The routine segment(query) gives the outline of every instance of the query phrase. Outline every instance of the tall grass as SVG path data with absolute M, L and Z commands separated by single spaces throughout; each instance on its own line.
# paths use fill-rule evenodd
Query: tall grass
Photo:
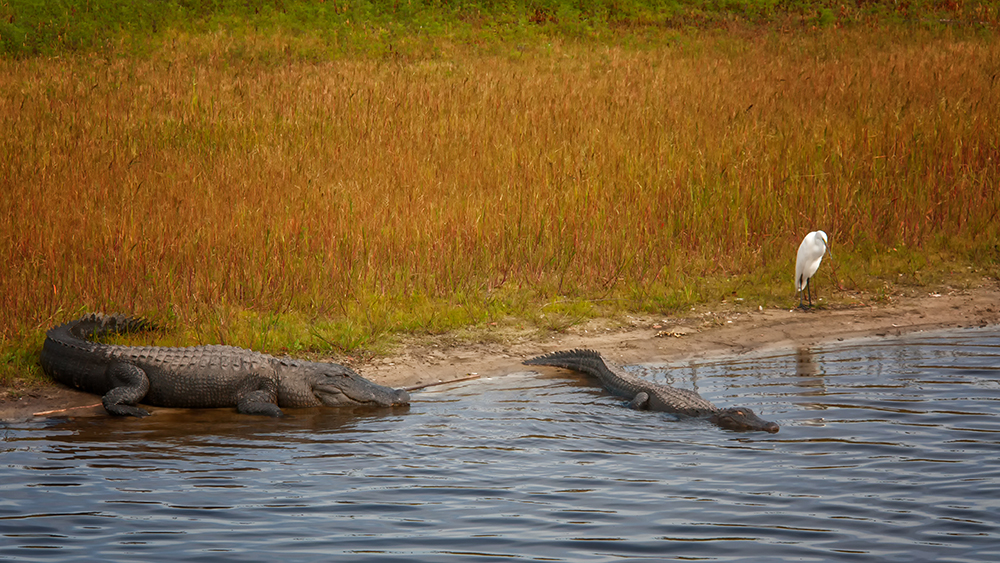
M 253 55 L 254 39 L 214 34 L 142 57 L 81 56 L 0 61 L 0 335 L 9 364 L 37 349 L 44 328 L 87 310 L 121 310 L 176 322 L 175 343 L 224 342 L 266 349 L 363 349 L 391 331 L 432 331 L 514 317 L 537 320 L 545 309 L 587 315 L 602 302 L 627 310 L 665 312 L 734 294 L 767 305 L 792 303 L 791 267 L 795 248 L 805 232 L 823 227 L 832 237 L 840 287 L 871 291 L 900 272 L 918 276 L 938 263 L 998 270 L 1000 47 L 993 39 L 934 32 L 894 36 L 858 31 L 740 38 L 716 36 L 639 49 L 557 43 L 525 53 L 491 55 L 469 50 L 446 58 L 337 60 L 318 62 L 264 60 Z

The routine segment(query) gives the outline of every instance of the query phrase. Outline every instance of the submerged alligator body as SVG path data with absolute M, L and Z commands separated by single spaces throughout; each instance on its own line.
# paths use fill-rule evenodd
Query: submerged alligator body
M 282 416 L 281 407 L 295 407 L 371 405 L 384 407 L 409 404 L 407 392 L 372 383 L 349 368 L 335 363 L 309 362 L 278 358 L 233 346 L 161 347 L 139 347 L 103 344 L 90 340 L 107 335 L 139 332 L 153 329 L 145 320 L 122 316 L 93 314 L 49 330 L 40 356 L 43 371 L 60 382 L 101 396 L 106 412 L 115 415 L 147 416 L 148 411 L 134 405 L 140 402 L 154 406 L 192 408 L 235 407 L 239 413 L 275 416 Z
M 526 360 L 523 364 L 555 366 L 580 372 L 598 379 L 610 393 L 630 399 L 629 407 L 636 409 L 667 412 L 689 417 L 705 418 L 723 428 L 738 431 L 750 431 L 759 430 L 773 433 L 779 430 L 778 424 L 760 419 L 750 408 L 737 407 L 720 409 L 693 391 L 676 388 L 642 380 L 611 364 L 606 363 L 600 353 L 592 350 L 570 350 L 557 352 Z

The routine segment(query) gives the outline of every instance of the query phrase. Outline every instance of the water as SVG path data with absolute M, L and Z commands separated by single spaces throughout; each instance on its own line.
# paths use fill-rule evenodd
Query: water
M 292 418 L 271 420 L 217 411 L 161 411 L 148 419 L 83 418 L 0 424 L 0 561 L 511 561 L 711 560 L 716 561 L 1000 561 L 1000 327 L 851 342 L 695 363 L 633 367 L 641 376 L 696 390 L 718 405 L 745 405 L 781 425 L 780 434 L 728 432 L 701 421 L 675 421 L 667 414 L 630 411 L 580 378 L 564 373 L 519 373 L 417 393 L 409 410 L 349 414 L 320 410 L 295 411 Z

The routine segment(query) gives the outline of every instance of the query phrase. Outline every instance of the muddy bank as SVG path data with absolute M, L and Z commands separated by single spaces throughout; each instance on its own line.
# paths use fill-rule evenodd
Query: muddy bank
M 915 297 L 895 297 L 887 303 L 805 311 L 781 309 L 750 310 L 737 306 L 692 311 L 684 318 L 630 317 L 623 321 L 594 320 L 560 333 L 541 335 L 536 332 L 516 333 L 498 329 L 496 335 L 485 331 L 479 341 L 444 336 L 415 339 L 402 345 L 395 354 L 352 366 L 363 375 L 381 384 L 399 387 L 454 380 L 472 374 L 496 376 L 524 369 L 520 362 L 528 357 L 560 349 L 593 347 L 615 362 L 626 364 L 741 354 L 773 348 L 807 346 L 838 339 L 894 335 L 936 329 L 1000 324 L 1000 289 L 994 284 L 972 290 Z M 60 386 L 52 385 L 19 392 L 3 392 L 0 398 L 0 420 L 24 420 L 40 412 L 74 408 L 45 416 L 105 416 L 99 397 Z M 413 399 L 419 401 L 419 391 Z
M 741 354 L 773 348 L 806 346 L 839 339 L 895 335 L 927 330 L 1000 324 L 1000 287 L 990 286 L 951 294 L 931 294 L 919 297 L 899 297 L 882 304 L 829 309 L 800 310 L 776 309 L 753 310 L 719 309 L 692 312 L 685 318 L 631 317 L 627 326 L 618 323 L 611 329 L 606 321 L 596 320 L 560 333 L 543 336 L 516 338 L 509 342 L 451 345 L 440 342 L 424 342 L 411 344 L 392 357 L 377 359 L 362 367 L 365 375 L 381 382 L 406 385 L 448 380 L 472 373 L 488 376 L 524 369 L 520 362 L 528 357 L 560 349 L 591 348 L 601 351 L 607 358 L 622 364 L 681 360 L 694 358 Z

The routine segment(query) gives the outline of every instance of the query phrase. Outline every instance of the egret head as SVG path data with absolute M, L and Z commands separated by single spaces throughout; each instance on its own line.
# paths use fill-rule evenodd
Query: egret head
M 820 230 L 815 232 L 817 236 L 823 243 L 825 248 L 825 252 L 830 254 L 832 258 L 832 251 L 829 243 L 827 234 L 824 231 Z

